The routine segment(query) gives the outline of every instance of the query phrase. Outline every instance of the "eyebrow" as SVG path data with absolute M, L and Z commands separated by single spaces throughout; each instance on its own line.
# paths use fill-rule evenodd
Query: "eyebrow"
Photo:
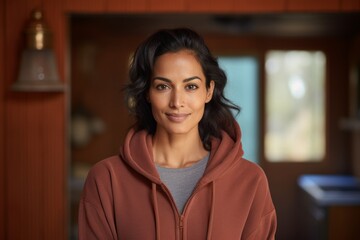
M 152 80 L 159 80 L 171 83 L 172 81 L 169 79 L 163 77 L 157 76 L 159 77 L 153 77 Z M 201 78 L 197 76 L 192 76 L 194 77 L 190 77 L 183 80 L 183 82 L 188 82 L 196 79 L 201 80 L 202 80 Z

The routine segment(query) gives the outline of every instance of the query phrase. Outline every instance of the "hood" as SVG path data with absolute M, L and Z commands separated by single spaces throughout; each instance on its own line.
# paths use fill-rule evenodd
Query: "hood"
M 226 132 L 222 132 L 222 138 L 213 138 L 211 142 L 211 148 L 208 165 L 203 176 L 197 185 L 197 189 L 210 183 L 211 187 L 211 206 L 209 212 L 209 218 L 207 234 L 207 240 L 212 238 L 214 216 L 216 189 L 215 185 L 216 180 L 226 173 L 226 171 L 230 169 L 236 161 L 242 160 L 243 152 L 241 141 L 241 134 L 239 125 L 235 122 L 236 130 L 236 138 L 232 139 Z M 121 158 L 131 167 L 140 174 L 149 179 L 152 183 L 152 194 L 156 231 L 156 239 L 160 240 L 161 227 L 158 199 L 157 188 L 162 182 L 156 169 L 153 158 L 152 147 L 152 136 L 143 130 L 137 132 L 132 128 L 127 135 L 122 149 L 120 153 Z
M 161 184 L 161 181 L 155 166 L 152 151 L 152 136 L 144 130 L 138 131 L 131 129 L 126 136 L 124 144 L 120 152 L 120 155 L 124 161 L 136 171 L 147 178 L 154 183 Z M 241 142 L 241 133 L 239 125 L 235 122 L 236 130 L 236 138 L 234 141 L 226 132 L 222 132 L 222 136 L 221 139 L 217 138 L 212 138 L 211 149 L 209 158 L 209 162 L 203 177 L 199 184 L 200 185 L 208 183 L 222 176 L 232 165 L 236 161 L 242 158 L 243 154 L 243 150 Z

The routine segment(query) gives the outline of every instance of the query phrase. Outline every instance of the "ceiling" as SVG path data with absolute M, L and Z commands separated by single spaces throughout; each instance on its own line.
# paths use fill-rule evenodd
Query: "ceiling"
M 161 28 L 185 27 L 189 27 L 201 33 L 217 33 L 235 35 L 252 35 L 275 36 L 351 36 L 360 33 L 360 13 L 323 13 L 319 14 L 309 13 L 283 13 L 281 14 L 243 14 L 239 15 L 213 14 L 143 14 L 109 15 L 72 15 L 71 18 L 72 23 L 90 25 L 95 24 L 116 33 L 149 33 Z

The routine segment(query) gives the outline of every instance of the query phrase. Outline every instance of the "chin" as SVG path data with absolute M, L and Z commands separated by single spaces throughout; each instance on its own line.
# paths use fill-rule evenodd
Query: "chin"
M 165 129 L 166 132 L 170 134 L 189 134 L 194 131 L 197 131 L 198 134 L 198 128 L 196 127 L 180 126 L 176 126 L 178 127 L 170 127 Z

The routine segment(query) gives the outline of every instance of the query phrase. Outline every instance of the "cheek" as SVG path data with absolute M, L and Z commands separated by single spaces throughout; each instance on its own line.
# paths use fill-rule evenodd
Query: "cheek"
M 196 100 L 198 101 L 192 101 L 190 107 L 193 111 L 195 113 L 196 113 L 197 118 L 202 118 L 203 115 L 205 110 L 205 104 L 203 100 L 202 101 Z
M 204 108 L 207 101 L 207 97 L 205 93 L 203 93 L 199 95 L 195 95 L 188 99 L 188 104 L 194 108 L 199 109 Z
M 157 123 L 158 122 L 159 122 L 162 110 L 161 112 L 161 110 L 162 108 L 155 103 L 156 104 L 152 103 L 151 106 L 151 110 L 153 117 Z
M 155 94 L 150 91 L 148 95 L 148 100 L 152 107 L 154 107 L 155 105 L 155 107 L 161 103 L 162 102 L 158 101 L 162 99 L 156 94 Z
M 154 116 L 157 112 L 161 112 L 167 105 L 166 101 L 166 97 L 165 96 L 161 96 L 153 95 L 150 94 L 149 96 L 149 100 L 153 114 Z

